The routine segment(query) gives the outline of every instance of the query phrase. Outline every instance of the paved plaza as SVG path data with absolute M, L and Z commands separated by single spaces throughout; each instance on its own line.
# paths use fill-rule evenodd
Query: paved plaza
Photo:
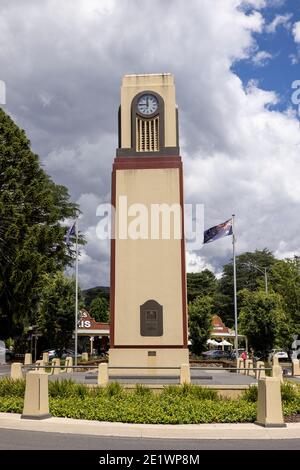
M 209 370 L 201 370 L 201 368 L 194 369 L 196 368 L 191 367 L 191 380 L 193 384 L 209 386 L 210 385 L 248 385 L 257 383 L 257 380 L 253 377 L 235 373 L 216 367 Z M 114 377 L 110 376 L 110 381 L 117 381 L 121 383 L 132 384 L 140 383 L 151 384 L 179 384 L 179 375 L 174 375 L 169 377 L 165 377 L 159 374 L 154 377 L 135 375 L 132 375 L 130 378 L 119 375 Z M 97 367 L 83 371 L 71 373 L 61 373 L 58 375 L 49 375 L 49 380 L 58 380 L 71 379 L 78 383 L 84 383 L 93 385 L 97 384 Z M 0 368 L 0 377 L 10 376 L 10 365 L 2 365 Z

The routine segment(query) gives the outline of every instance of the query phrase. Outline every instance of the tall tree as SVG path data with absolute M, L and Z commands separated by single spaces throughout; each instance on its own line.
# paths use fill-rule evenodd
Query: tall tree
M 199 354 L 206 349 L 206 342 L 209 338 L 212 327 L 213 301 L 211 297 L 207 295 L 197 297 L 194 301 L 189 303 L 188 311 L 189 313 L 189 333 L 190 339 L 192 343 L 191 349 L 195 354 Z
M 75 284 L 74 279 L 65 277 L 61 271 L 53 275 L 48 274 L 43 277 L 44 281 L 41 296 L 37 321 L 38 330 L 42 333 L 45 347 L 61 349 L 69 346 L 74 329 L 75 295 Z
M 110 288 L 108 287 L 102 286 L 99 286 L 87 289 L 86 289 L 82 291 L 83 294 L 85 307 L 89 310 L 92 302 L 95 298 L 100 297 L 105 298 L 108 302 L 109 304 L 110 296 Z
M 64 186 L 56 185 L 44 171 L 40 164 L 38 156 L 31 151 L 30 143 L 25 134 L 1 108 L 0 110 L 0 324 L 1 336 L 7 337 L 22 333 L 24 325 L 35 320 L 41 284 L 45 273 L 54 273 L 71 262 L 73 254 L 66 246 L 64 242 L 65 229 L 60 223 L 63 219 L 75 217 L 77 206 L 69 201 L 68 191 Z
M 197 273 L 187 273 L 187 292 L 188 302 L 193 301 L 197 297 L 203 295 L 211 295 L 215 292 L 217 285 L 217 281 L 215 275 L 210 270 L 206 269 L 201 272 Z
M 283 298 L 285 310 L 289 317 L 294 334 L 300 334 L 300 259 L 296 257 L 292 259 L 278 260 L 273 266 L 269 275 L 270 283 L 270 288 L 281 295 Z
M 269 250 L 266 249 L 262 250 L 257 250 L 254 252 L 246 252 L 241 254 L 236 257 L 237 287 L 237 291 L 244 289 L 255 291 L 263 285 L 264 281 L 264 276 L 263 274 L 265 266 L 269 271 L 276 261 L 276 260 L 273 254 Z M 232 327 L 234 322 L 233 285 L 233 262 L 224 265 L 222 276 L 218 284 L 218 293 L 223 295 L 220 297 L 223 308 L 219 313 L 225 323 Z M 238 302 L 238 312 L 240 309 L 240 302 Z
M 107 322 L 109 317 L 109 304 L 105 297 L 96 297 L 92 302 L 90 308 L 90 312 L 89 312 L 92 318 L 99 322 Z
M 252 292 L 245 289 L 239 294 L 242 300 L 239 321 L 239 332 L 246 335 L 250 345 L 254 350 L 259 351 L 266 357 L 269 351 L 276 347 L 281 347 L 289 349 L 292 341 L 290 325 L 286 314 L 284 310 L 284 305 L 282 297 L 276 293 L 269 293 L 267 294 L 263 291 Z

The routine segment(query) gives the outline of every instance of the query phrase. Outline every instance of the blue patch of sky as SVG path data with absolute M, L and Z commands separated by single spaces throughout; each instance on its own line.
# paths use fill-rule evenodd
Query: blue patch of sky
M 296 44 L 292 33 L 292 29 L 295 22 L 300 21 L 300 0 L 289 0 L 278 2 L 270 0 L 268 7 L 259 10 L 265 19 L 265 26 L 262 32 L 253 34 L 258 49 L 251 54 L 251 58 L 238 61 L 233 64 L 232 69 L 241 79 L 245 87 L 250 80 L 256 80 L 259 87 L 265 90 L 270 90 L 275 91 L 278 96 L 279 100 L 277 104 L 272 106 L 272 108 L 280 111 L 284 111 L 289 107 L 296 107 L 291 101 L 293 90 L 291 86 L 294 80 L 300 80 L 300 44 Z M 274 32 L 267 32 L 267 25 L 271 24 L 277 15 L 291 15 L 287 25 L 279 24 Z M 258 51 L 264 51 L 273 57 L 264 61 L 263 65 L 255 64 L 253 57 Z M 247 8 L 246 13 L 250 15 L 253 9 Z M 298 63 L 293 63 L 293 58 L 298 60 Z

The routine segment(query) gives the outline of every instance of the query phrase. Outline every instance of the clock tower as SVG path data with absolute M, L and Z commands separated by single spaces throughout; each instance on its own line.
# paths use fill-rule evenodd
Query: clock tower
M 178 117 L 173 76 L 169 74 L 124 75 L 121 90 L 121 103 L 119 111 L 119 144 L 113 165 L 112 180 L 112 203 L 115 208 L 111 246 L 111 294 L 110 317 L 110 346 L 109 357 L 110 375 L 174 375 L 174 370 L 166 368 L 178 367 L 188 362 L 186 285 L 182 163 L 179 154 Z M 140 230 L 133 232 L 131 224 Z M 166 369 L 156 370 L 155 366 Z

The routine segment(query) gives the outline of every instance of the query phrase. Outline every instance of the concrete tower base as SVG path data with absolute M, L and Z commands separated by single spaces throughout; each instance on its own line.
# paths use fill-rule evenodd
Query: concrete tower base
M 180 368 L 182 364 L 189 364 L 189 352 L 187 348 L 164 348 L 154 347 L 149 349 L 135 347 L 137 348 L 112 348 L 109 352 L 109 373 L 110 377 L 123 375 L 126 376 L 169 376 L 180 375 Z M 158 367 L 162 368 L 166 367 L 171 369 L 154 369 Z

